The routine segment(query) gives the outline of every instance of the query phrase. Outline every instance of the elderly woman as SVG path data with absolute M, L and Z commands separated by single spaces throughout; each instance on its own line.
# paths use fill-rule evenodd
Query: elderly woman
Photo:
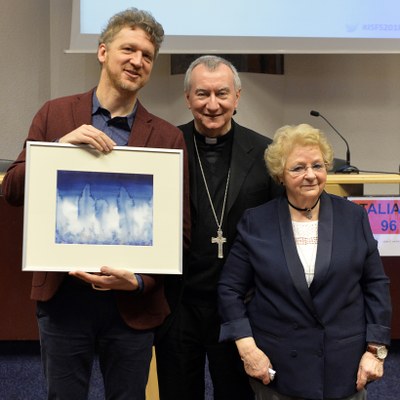
M 223 321 L 220 339 L 235 341 L 258 400 L 317 399 L 366 399 L 365 384 L 382 377 L 384 360 L 390 340 L 390 328 L 391 310 L 388 279 L 384 272 L 377 246 L 371 231 L 367 215 L 363 208 L 337 196 L 324 192 L 328 170 L 332 162 L 333 152 L 323 133 L 309 125 L 302 124 L 297 126 L 286 126 L 279 129 L 265 154 L 266 163 L 272 177 L 284 186 L 286 194 L 261 206 L 246 211 L 238 226 L 238 235 L 223 269 L 219 284 L 220 313 Z

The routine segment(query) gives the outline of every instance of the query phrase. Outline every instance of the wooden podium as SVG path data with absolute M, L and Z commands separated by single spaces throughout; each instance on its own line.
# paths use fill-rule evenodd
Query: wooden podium
M 353 196 L 364 196 L 364 184 L 396 184 L 400 185 L 400 174 L 332 174 L 328 174 L 326 189 L 327 192 L 339 195 L 344 197 Z
M 395 184 L 400 185 L 400 174 L 328 174 L 326 189 L 327 192 L 346 197 L 351 196 L 364 196 L 364 184 Z M 385 271 L 391 281 L 390 288 L 393 312 L 392 323 L 392 339 L 400 339 L 400 257 L 382 257 L 382 259 Z

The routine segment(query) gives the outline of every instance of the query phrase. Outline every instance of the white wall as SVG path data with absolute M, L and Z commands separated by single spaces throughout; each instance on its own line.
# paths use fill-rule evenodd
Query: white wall
M 330 137 L 337 156 L 345 159 L 345 145 L 322 119 L 309 116 L 309 111 L 314 108 L 326 116 L 348 140 L 352 151 L 352 163 L 361 169 L 372 170 L 398 171 L 400 160 L 400 117 L 398 112 L 400 103 L 400 82 L 399 77 L 400 55 L 285 55 L 285 74 L 281 76 L 258 74 L 242 74 L 243 90 L 236 121 L 269 136 L 282 124 L 307 122 L 324 130 Z M 70 30 L 71 0 L 14 0 L 3 6 L 0 16 L 0 46 L 2 57 L 1 66 L 0 117 L 2 122 L 0 158 L 16 158 L 25 138 L 33 115 L 45 100 L 87 90 L 97 84 L 99 69 L 95 54 L 65 54 L 63 50 L 68 47 Z M 176 124 L 188 121 L 192 116 L 186 108 L 182 92 L 183 75 L 170 76 L 169 55 L 159 55 L 151 81 L 142 91 L 140 98 L 143 104 L 152 112 Z M 390 192 L 399 193 L 398 185 L 391 185 Z
M 49 32 L 49 0 L 37 0 L 33 1 L 19 0 L 7 1 L 3 0 L 1 5 L 0 18 L 0 119 L 1 123 L 0 134 L 1 139 L 0 152 L 0 158 L 14 159 L 18 153 L 28 129 L 30 120 L 40 104 L 48 98 L 50 93 Z
M 320 128 L 329 134 L 337 156 L 345 159 L 346 146 L 322 119 L 309 116 L 309 110 L 315 109 L 324 115 L 348 141 L 351 149 L 351 162 L 361 170 L 399 171 L 400 159 L 400 55 L 298 55 L 285 57 L 287 66 L 283 107 L 285 111 L 283 123 L 296 123 L 302 120 Z M 367 194 L 382 193 L 380 186 L 366 185 Z M 399 194 L 399 185 L 388 185 L 384 190 L 389 193 Z

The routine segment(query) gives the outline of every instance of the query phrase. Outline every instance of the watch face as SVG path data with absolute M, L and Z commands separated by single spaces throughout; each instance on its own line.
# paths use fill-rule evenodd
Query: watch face
M 386 347 L 385 346 L 381 346 L 377 348 L 377 357 L 380 359 L 385 359 L 388 353 L 388 351 Z

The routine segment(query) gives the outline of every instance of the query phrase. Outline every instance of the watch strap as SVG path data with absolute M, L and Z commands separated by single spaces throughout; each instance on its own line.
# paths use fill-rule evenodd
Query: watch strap
M 386 346 L 382 345 L 378 346 L 370 345 L 367 346 L 367 351 L 371 353 L 377 358 L 381 360 L 385 359 L 387 354 L 387 350 Z M 384 355 L 384 357 L 383 357 L 379 355 L 383 352 L 379 351 L 382 349 L 383 351 L 383 349 L 385 350 Z

